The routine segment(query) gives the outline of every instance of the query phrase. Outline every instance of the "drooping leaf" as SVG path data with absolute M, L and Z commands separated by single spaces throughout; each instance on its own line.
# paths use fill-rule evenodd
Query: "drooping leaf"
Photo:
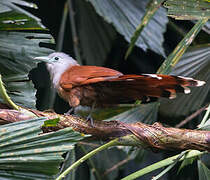
M 30 3 L 22 0 L 1 0 L 0 3 L 0 30 L 41 30 L 45 30 L 45 27 L 41 24 L 41 20 L 25 10 L 16 5 L 16 4 L 32 8 L 37 8 L 37 7 L 34 3 Z
M 82 54 L 84 59 L 86 60 L 86 64 L 91 65 L 103 66 L 107 56 L 107 54 L 110 50 L 112 46 L 112 42 L 116 36 L 116 32 L 115 32 L 113 27 L 107 23 L 97 15 L 92 6 L 88 3 L 82 0 L 79 0 L 75 1 L 75 11 L 78 12 L 78 17 L 76 13 L 76 16 L 75 16 L 77 24 L 77 29 L 80 43 L 81 51 Z
M 200 127 L 197 129 L 204 130 L 208 130 L 206 131 L 210 130 L 210 116 L 209 119 Z
M 198 160 L 198 166 L 199 180 L 209 180 L 210 178 L 210 171 L 201 160 Z
M 75 149 L 74 149 L 70 150 L 70 151 L 66 153 L 65 158 L 65 159 L 60 170 L 60 171 L 59 175 L 60 174 L 63 172 L 69 167 L 76 161 L 76 158 Z M 76 169 L 73 169 L 71 173 L 67 174 L 63 179 L 64 180 L 77 180 L 75 179 L 76 177 Z
M 197 158 L 193 157 L 194 158 L 185 159 L 183 160 L 179 168 L 177 173 L 181 173 L 179 172 L 185 167 L 192 164 Z
M 42 55 L 46 55 L 52 52 L 50 49 L 38 46 L 41 43 L 52 43 L 52 36 L 48 34 L 33 33 L 19 32 L 11 32 L 1 31 L 0 34 L 0 73 L 5 84 L 9 95 L 14 102 L 25 107 L 31 108 L 35 108 L 35 100 L 36 102 L 35 94 L 35 90 L 32 83 L 29 79 L 28 74 L 30 70 L 36 66 L 38 62 L 33 59 L 34 57 Z
M 179 160 L 181 160 L 177 158 L 179 158 L 181 154 L 179 154 L 168 158 L 155 163 L 148 166 L 133 173 L 123 178 L 122 180 L 126 180 L 135 179 L 140 177 L 155 170 L 159 169 L 163 167 L 165 167 L 169 165 L 174 164 L 175 161 Z M 205 153 L 206 152 L 201 152 L 196 150 L 192 150 L 188 152 L 184 158 L 187 158 L 185 159 L 196 157 L 201 155 Z M 183 160 L 183 156 L 181 159 L 182 160 Z
M 88 0 L 94 7 L 97 13 L 105 19 L 109 23 L 113 24 L 113 25 L 119 33 L 123 35 L 125 39 L 129 42 L 138 25 L 140 24 L 141 19 L 146 11 L 146 6 L 149 1 L 147 0 L 142 1 L 130 0 L 129 1 L 125 0 L 108 0 L 104 1 L 96 0 Z M 165 55 L 162 45 L 164 39 L 163 34 L 166 29 L 166 24 L 168 21 L 165 10 L 162 8 L 160 8 L 149 24 L 147 26 L 142 33 L 136 44 L 139 48 L 140 47 L 145 50 L 150 49 L 161 55 Z
M 201 127 L 205 126 L 206 123 L 207 125 L 208 121 L 208 117 L 210 120 L 210 105 L 208 105 L 207 109 L 204 116 L 203 117 L 199 125 L 199 127 Z
M 180 116 L 184 116 L 189 114 L 189 113 L 194 111 L 200 107 L 204 101 L 209 91 L 210 87 L 208 84 L 210 83 L 210 46 L 208 43 L 207 45 L 199 46 L 191 48 L 183 55 L 180 61 L 176 65 L 173 70 L 171 74 L 174 75 L 189 77 L 193 77 L 196 79 L 198 79 L 206 81 L 206 85 L 199 87 L 191 88 L 191 93 L 186 95 L 184 94 L 178 94 L 176 99 L 171 100 L 165 99 L 161 99 L 160 102 L 160 113 L 164 114 L 164 115 L 173 117 Z
M 116 120 L 129 123 L 140 122 L 141 122 L 145 123 L 150 124 L 156 121 L 157 119 L 157 115 L 159 104 L 160 103 L 154 102 L 156 103 L 141 104 L 141 105 L 124 112 L 109 119 L 106 120 Z
M 91 114 L 92 118 L 95 120 L 103 120 L 108 119 L 119 114 L 128 110 L 132 108 L 134 106 L 129 104 L 129 105 L 118 106 L 114 107 L 100 108 L 94 109 Z M 91 110 L 91 108 L 87 107 L 82 107 L 80 106 L 75 108 L 76 114 L 78 114 L 82 117 L 85 118 L 90 114 Z
M 84 138 L 80 133 L 76 132 L 70 128 L 66 128 L 56 132 L 46 134 L 42 134 L 42 130 L 40 128 L 46 119 L 47 118 L 38 118 L 30 120 L 23 121 L 1 126 L 0 129 L 0 170 L 0 177 L 9 177 L 4 179 L 9 179 L 10 176 L 14 178 L 19 179 L 23 177 L 30 179 L 38 179 L 42 177 L 45 179 L 53 179 L 52 176 L 58 173 L 60 164 L 63 160 L 62 154 L 67 151 L 73 149 L 76 142 Z
M 180 59 L 192 42 L 200 31 L 207 21 L 209 19 L 205 18 L 198 21 L 193 27 L 180 42 L 173 51 L 162 64 L 158 70 L 157 73 L 164 74 L 169 74 L 177 63 L 178 63 Z
M 151 19 L 159 8 L 160 8 L 161 5 L 164 0 L 152 0 L 149 4 L 147 8 L 147 10 L 141 20 L 141 23 L 137 26 L 136 30 L 131 38 L 131 41 L 128 49 L 125 56 L 125 59 L 127 59 L 127 58 L 130 54 L 135 45 L 136 41 L 138 40 L 139 36 L 143 30 L 147 25 L 150 21 Z
M 164 4 L 165 7 L 168 8 L 168 15 L 177 19 L 188 20 L 204 18 L 210 18 L 210 2 L 203 0 L 167 0 Z

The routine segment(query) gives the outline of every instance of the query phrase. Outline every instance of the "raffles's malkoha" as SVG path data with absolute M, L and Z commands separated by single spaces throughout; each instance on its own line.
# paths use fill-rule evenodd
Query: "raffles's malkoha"
M 122 103 L 126 103 L 131 102 L 135 100 L 140 100 L 144 99 L 148 97 L 165 97 L 171 99 L 175 98 L 177 93 L 183 93 L 187 94 L 191 92 L 188 86 L 201 86 L 205 84 L 205 82 L 186 77 L 155 74 L 129 75 L 124 75 L 120 72 L 115 70 L 103 67 L 91 66 L 81 66 L 71 57 L 66 54 L 60 52 L 56 52 L 44 57 L 36 57 L 35 59 L 43 61 L 47 63 L 47 68 L 49 71 L 53 85 L 56 89 L 58 93 L 64 100 L 68 102 L 71 107 L 75 107 L 79 105 L 88 106 L 92 106 L 93 104 L 97 107 L 103 107 Z

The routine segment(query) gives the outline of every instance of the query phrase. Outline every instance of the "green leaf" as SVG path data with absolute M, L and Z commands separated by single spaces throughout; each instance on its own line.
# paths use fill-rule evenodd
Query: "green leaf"
M 177 174 L 180 173 L 181 170 L 185 167 L 192 164 L 197 158 L 193 157 L 194 158 L 185 159 L 183 160 L 178 170 Z
M 134 105 L 130 105 L 126 106 L 127 105 L 120 107 L 116 106 L 118 107 L 114 107 L 100 108 L 94 109 L 91 115 L 92 116 L 94 120 L 103 120 L 108 119 L 119 114 L 128 110 L 132 108 L 130 107 Z M 80 115 L 81 117 L 85 118 L 90 114 L 91 110 L 91 108 L 85 107 L 77 107 L 76 110 L 76 114 Z
M 140 122 L 141 122 L 145 123 L 150 124 L 156 121 L 157 119 L 157 114 L 159 106 L 159 103 L 155 102 L 155 103 L 142 104 L 138 106 L 120 114 L 109 119 L 107 119 L 108 121 L 115 120 L 116 120 L 129 123 Z
M 198 166 L 199 180 L 209 180 L 210 178 L 210 171 L 201 160 L 198 160 Z
M 210 130 L 210 105 L 208 105 L 207 111 L 205 113 L 205 115 L 204 115 L 202 120 L 198 127 L 198 129 L 205 130 Z
M 203 103 L 210 89 L 209 82 L 210 84 L 210 44 L 206 45 L 198 46 L 191 48 L 183 55 L 181 59 L 176 65 L 171 73 L 172 75 L 176 75 L 188 77 L 194 77 L 194 78 L 206 81 L 206 85 L 199 87 L 191 88 L 191 93 L 187 95 L 183 94 L 178 94 L 176 99 L 170 100 L 161 98 L 160 103 L 160 113 L 166 116 L 175 117 L 180 116 L 184 116 L 188 115 L 199 108 Z
M 210 119 L 201 127 L 197 129 L 204 130 L 210 131 Z
M 57 125 L 57 123 L 61 120 L 58 118 L 54 118 L 56 119 L 51 119 L 44 121 L 44 123 L 43 127 L 53 127 Z
M 147 25 L 156 12 L 160 7 L 162 3 L 165 0 L 151 0 L 148 7 L 146 12 L 143 17 L 142 16 L 141 22 L 136 29 L 136 30 L 131 38 L 131 41 L 128 49 L 125 56 L 125 59 L 127 59 L 127 58 L 131 52 L 134 47 L 137 40 L 138 40 L 139 36 L 143 30 Z
M 188 20 L 206 18 L 210 18 L 210 2 L 203 0 L 167 0 L 164 4 L 165 7 L 168 8 L 168 15 L 177 19 Z
M 209 19 L 202 19 L 198 21 L 193 27 L 186 35 L 182 40 L 176 47 L 174 50 L 167 58 L 162 64 L 160 68 L 158 69 L 157 73 L 164 74 L 169 74 L 177 63 L 178 63 L 180 59 L 184 53 L 190 45 L 200 31 L 207 21 Z
M 160 161 L 137 171 L 123 178 L 122 180 L 132 180 L 140 177 L 146 174 L 161 168 L 164 167 L 168 166 L 169 165 L 174 164 L 174 162 L 180 157 L 180 153 L 179 155 L 176 155 Z M 206 152 L 202 152 L 195 150 L 190 150 L 192 151 L 188 151 L 190 152 L 186 154 L 187 155 L 178 160 L 181 161 L 185 158 L 186 159 L 199 156 L 205 153 Z
M 139 24 L 141 19 L 146 11 L 147 1 L 125 0 L 108 0 L 104 1 L 96 0 L 88 0 L 94 7 L 97 13 L 104 18 L 107 22 L 112 24 L 119 33 L 123 35 L 125 39 L 129 42 L 136 29 Z M 163 34 L 166 29 L 166 25 L 168 21 L 165 10 L 161 7 L 148 25 L 141 34 L 141 35 L 136 44 L 139 48 L 140 47 L 145 50 L 150 49 L 161 55 L 165 56 L 164 50 L 162 46 L 164 39 Z
M 0 126 L 0 170 L 0 179 L 3 177 L 8 177 L 7 180 L 11 176 L 18 179 L 23 176 L 29 179 L 36 179 L 42 177 L 45 179 L 53 179 L 52 176 L 58 173 L 60 164 L 63 160 L 62 154 L 74 148 L 75 143 L 85 138 L 80 133 L 76 132 L 70 128 L 66 128 L 53 133 L 41 134 L 43 132 L 40 128 L 46 119 L 47 118 L 37 118 L 30 120 L 13 123 L 6 125 Z
M 202 118 L 200 125 L 199 123 L 199 127 L 203 127 L 207 122 L 209 117 L 210 117 L 210 105 L 208 105 L 207 110 L 205 113 L 205 115 L 203 116 L 203 120 Z
M 46 30 L 44 26 L 41 24 L 41 20 L 30 13 L 26 11 L 18 6 L 16 4 L 32 8 L 37 8 L 37 7 L 34 3 L 30 3 L 25 1 L 19 0 L 1 0 L 0 3 L 0 30 L 42 30 Z
M 0 45 L 1 43 L 0 50 L 0 73 L 5 84 L 9 95 L 14 102 L 19 105 L 30 108 L 35 108 L 35 102 L 36 100 L 35 95 L 36 91 L 32 83 L 29 79 L 28 74 L 30 70 L 37 66 L 38 61 L 36 61 L 32 58 L 39 56 L 46 55 L 54 51 L 46 48 L 40 48 L 40 43 L 52 43 L 52 36 L 48 34 L 33 33 L 19 32 L 10 32 L 0 31 Z

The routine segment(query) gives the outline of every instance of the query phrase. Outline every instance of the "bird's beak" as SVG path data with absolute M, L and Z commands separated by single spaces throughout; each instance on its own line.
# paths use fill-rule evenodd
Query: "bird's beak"
M 50 58 L 47 56 L 42 56 L 40 57 L 36 57 L 33 59 L 38 60 L 39 60 L 43 62 L 50 63 Z

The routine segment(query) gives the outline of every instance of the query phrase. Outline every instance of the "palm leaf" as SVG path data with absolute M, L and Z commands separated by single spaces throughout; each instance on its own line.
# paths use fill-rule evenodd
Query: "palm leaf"
M 37 63 L 33 58 L 34 57 L 47 54 L 53 51 L 46 48 L 40 48 L 39 43 L 51 43 L 52 37 L 48 34 L 31 33 L 21 32 L 10 32 L 0 31 L 0 45 L 1 43 L 0 50 L 0 72 L 3 77 L 3 81 L 5 84 L 8 91 L 9 96 L 11 97 L 14 102 L 25 107 L 31 108 L 35 108 L 35 102 L 36 100 L 35 95 L 36 91 L 32 83 L 29 79 L 28 74 L 32 68 L 36 67 Z
M 191 48 L 183 55 L 181 59 L 176 65 L 173 70 L 171 74 L 174 75 L 184 76 L 189 77 L 194 77 L 194 78 L 206 81 L 206 85 L 202 87 L 192 89 L 192 90 L 191 94 L 187 95 L 178 95 L 177 99 L 171 100 L 165 99 L 161 99 L 160 112 L 161 113 L 167 116 L 172 116 L 174 117 L 182 115 L 184 116 L 189 114 L 189 113 L 194 111 L 200 107 L 204 101 L 209 91 L 210 87 L 208 85 L 210 82 L 210 45 L 208 44 L 206 45 L 200 46 L 192 48 Z
M 36 67 L 37 63 L 33 59 L 33 57 L 49 54 L 52 50 L 45 48 L 40 48 L 40 44 L 52 43 L 52 38 L 49 34 L 43 33 L 42 34 L 38 33 L 16 32 L 9 32 L 6 30 L 35 30 L 37 29 L 44 30 L 43 26 L 41 23 L 40 19 L 34 16 L 18 6 L 16 4 L 23 6 L 37 8 L 35 4 L 27 2 L 20 0 L 2 0 L 0 3 L 0 31 L 1 29 L 0 36 L 0 73 L 3 77 L 4 82 L 9 95 L 16 104 L 31 108 L 35 108 L 35 102 L 36 100 L 35 95 L 36 91 L 31 81 L 29 81 L 28 73 L 32 68 Z
M 210 18 L 210 2 L 206 0 L 167 0 L 164 4 L 165 7 L 168 8 L 168 15 L 177 19 L 188 20 L 204 18 Z
M 199 180 L 209 180 L 210 178 L 210 171 L 201 160 L 198 160 L 198 168 L 199 176 Z
M 88 3 L 82 0 L 78 0 L 76 1 L 75 2 L 75 11 L 79 13 L 79 15 L 75 17 L 75 21 L 78 22 L 77 25 L 78 37 L 79 37 L 81 53 L 83 57 L 86 61 L 86 64 L 91 65 L 103 66 L 107 57 L 107 55 L 111 49 L 113 41 L 116 37 L 116 32 L 112 26 L 107 23 L 97 15 L 92 6 Z M 97 53 L 95 50 L 96 46 L 97 48 Z
M 76 132 L 70 128 L 66 128 L 62 130 L 53 133 L 43 134 L 40 127 L 47 118 L 38 118 L 30 120 L 13 123 L 6 125 L 0 126 L 0 134 L 1 138 L 0 143 L 0 177 L 8 177 L 4 179 L 14 178 L 19 179 L 23 177 L 31 179 L 43 178 L 50 179 L 59 172 L 60 163 L 64 160 L 62 156 L 63 153 L 70 150 L 74 148 L 75 143 L 76 143 L 85 137 L 80 134 L 81 133 Z
M 37 8 L 37 7 L 34 3 L 30 3 L 25 1 L 19 0 L 1 0 L 0 5 L 0 30 L 36 30 L 45 30 L 45 27 L 41 24 L 41 20 L 25 10 L 16 5 L 19 5 L 24 6 L 32 8 Z
M 119 33 L 123 35 L 125 39 L 129 42 L 136 29 L 139 24 L 141 19 L 145 13 L 147 4 L 149 1 L 145 0 L 143 1 L 129 0 L 131 1 L 123 0 L 108 0 L 104 1 L 96 0 L 88 0 L 94 7 L 97 13 L 104 18 L 107 22 L 112 24 Z M 166 29 L 166 25 L 168 21 L 165 10 L 161 7 L 148 25 L 141 34 L 140 38 L 137 41 L 136 45 L 141 48 L 145 50 L 150 49 L 161 55 L 165 55 L 162 45 L 164 39 L 163 34 Z
M 157 113 L 159 105 L 159 103 L 150 103 L 148 104 L 143 104 L 141 105 L 124 112 L 113 117 L 109 119 L 107 119 L 108 121 L 112 120 L 116 120 L 129 123 L 139 122 L 143 122 L 149 124 L 151 124 L 157 120 Z

